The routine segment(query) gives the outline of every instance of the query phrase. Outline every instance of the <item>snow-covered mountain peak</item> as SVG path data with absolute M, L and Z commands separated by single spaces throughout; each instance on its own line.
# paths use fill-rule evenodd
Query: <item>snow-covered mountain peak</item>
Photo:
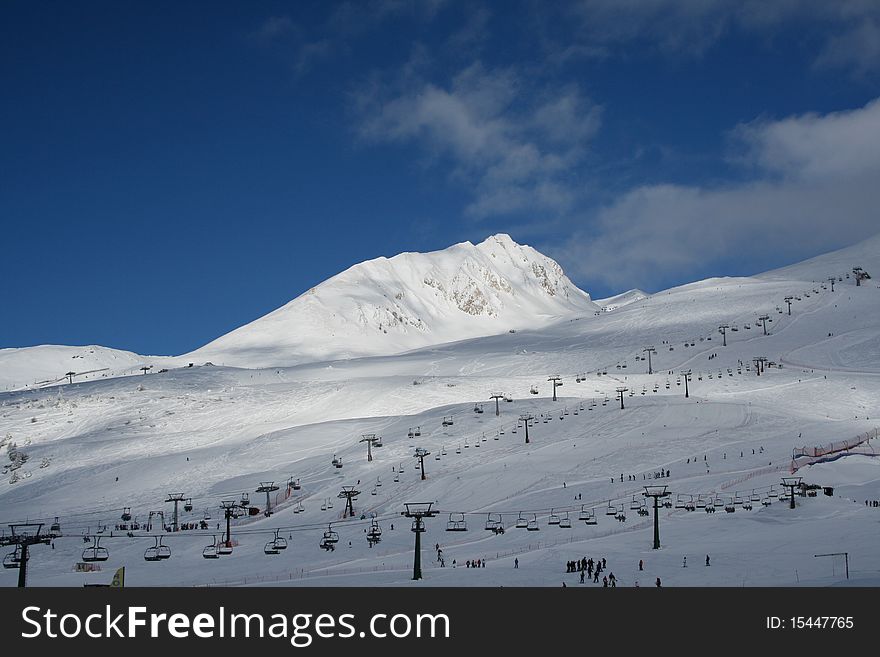
M 379 257 L 353 266 L 313 288 L 272 313 L 234 331 L 191 354 L 192 358 L 252 367 L 288 364 L 308 360 L 391 354 L 435 344 L 506 332 L 512 329 L 539 327 L 566 315 L 594 312 L 598 307 L 566 277 L 558 263 L 529 246 L 517 244 L 508 234 L 497 234 L 475 245 L 466 241 L 438 251 L 426 253 L 406 252 L 389 258 Z

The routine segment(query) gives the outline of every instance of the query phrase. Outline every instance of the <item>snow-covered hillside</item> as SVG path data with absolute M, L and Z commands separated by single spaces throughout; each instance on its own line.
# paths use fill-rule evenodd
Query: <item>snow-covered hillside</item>
M 139 373 L 139 368 L 152 365 L 155 370 L 161 369 L 169 359 L 143 356 L 131 352 L 94 345 L 82 346 L 40 345 L 33 347 L 0 349 L 0 390 L 49 386 L 71 381 L 67 373 L 72 372 L 74 381 L 85 381 Z
M 880 470 L 876 437 L 833 461 L 792 457 L 795 450 L 838 446 L 877 434 L 880 392 L 880 255 L 876 239 L 787 268 L 751 277 L 709 279 L 657 293 L 609 312 L 574 313 L 545 325 L 412 349 L 403 353 L 257 369 L 195 366 L 129 377 L 88 380 L 46 389 L 0 393 L 0 439 L 4 442 L 6 470 L 0 486 L 0 526 L 25 519 L 61 524 L 54 548 L 32 547 L 31 584 L 72 586 L 107 581 L 124 564 L 131 585 L 402 585 L 411 583 L 412 535 L 400 513 L 405 502 L 434 501 L 440 515 L 426 522 L 423 585 L 536 586 L 578 585 L 577 574 L 565 573 L 566 560 L 605 557 L 620 586 L 646 585 L 661 577 L 665 585 L 846 585 L 842 563 L 816 560 L 815 554 L 847 551 L 851 584 L 879 584 Z M 668 485 L 670 506 L 661 512 L 661 550 L 653 550 L 650 518 L 641 514 L 645 483 Z M 239 500 L 240 515 L 232 523 L 233 554 L 203 559 L 203 549 L 224 539 L 220 505 L 223 500 Z M 795 468 L 806 483 L 829 488 L 788 507 L 780 481 Z M 74 570 L 98 537 L 110 553 L 97 573 Z M 180 491 L 193 506 L 180 514 L 186 531 L 164 531 L 172 516 L 166 496 Z M 342 515 L 341 486 L 360 489 L 353 518 Z M 161 537 L 174 553 L 168 561 L 145 561 L 144 554 Z M 414 448 L 427 448 L 425 482 L 415 472 Z M 873 275 L 857 288 L 850 270 L 857 265 Z M 383 437 L 368 462 L 364 434 Z M 274 481 L 271 516 L 259 486 Z M 325 532 L 337 532 L 336 550 L 319 548 Z M 275 555 L 265 551 L 277 535 L 290 545 Z M 374 521 L 382 531 L 381 542 L 369 544 L 366 534 Z M 0 585 L 15 585 L 15 569 L 2 570 Z M 488 564 L 476 571 L 459 566 L 472 558 Z M 548 377 L 563 377 L 553 402 Z M 435 558 L 434 543 L 441 544 L 445 566 Z M 527 445 L 522 417 L 531 416 Z M 503 394 L 496 417 L 492 394 Z M 645 348 L 654 347 L 649 375 Z M 724 347 L 718 326 L 729 326 Z M 759 374 L 754 358 L 769 360 Z M 134 521 L 121 520 L 127 507 Z
M 538 328 L 562 317 L 597 310 L 588 295 L 573 285 L 556 262 L 527 246 L 518 245 L 506 234 L 498 234 L 476 245 L 466 242 L 432 253 L 405 253 L 389 258 L 378 258 L 354 266 L 310 290 L 279 309 L 216 340 L 189 355 L 191 359 L 243 367 L 278 366 L 310 361 L 392 354 L 424 346 L 501 333 L 522 328 Z
M 593 301 L 604 311 L 609 312 L 638 301 L 648 298 L 648 294 L 638 289 L 633 289 L 626 292 L 606 298 Z
M 476 245 L 466 242 L 432 253 L 407 253 L 360 263 L 322 283 L 273 312 L 235 330 L 190 353 L 179 356 L 145 356 L 103 347 L 45 346 L 0 350 L 0 390 L 47 386 L 66 380 L 64 374 L 73 370 L 77 381 L 133 374 L 146 365 L 154 370 L 209 364 L 252 368 L 286 366 L 308 362 L 400 353 L 411 349 L 523 329 L 536 329 L 564 318 L 599 310 L 586 293 L 574 286 L 557 263 L 528 246 L 518 245 L 506 234 L 497 234 Z

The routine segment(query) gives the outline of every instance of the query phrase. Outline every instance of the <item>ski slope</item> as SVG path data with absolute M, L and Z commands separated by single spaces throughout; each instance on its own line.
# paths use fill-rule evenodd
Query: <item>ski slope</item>
M 592 304 L 544 324 L 385 354 L 253 369 L 204 364 L 0 394 L 0 436 L 28 455 L 27 461 L 3 475 L 1 524 L 17 521 L 61 522 L 62 535 L 50 546 L 32 547 L 31 585 L 77 586 L 106 581 L 124 564 L 129 585 L 559 586 L 580 584 L 564 562 L 584 557 L 606 558 L 620 585 L 708 586 L 877 585 L 880 580 L 880 509 L 864 502 L 880 499 L 880 463 L 869 440 L 863 453 L 798 469 L 805 482 L 835 488 L 832 496 L 797 497 L 794 511 L 781 501 L 781 477 L 791 474 L 793 448 L 847 440 L 880 426 L 880 289 L 872 277 L 856 288 L 851 267 L 878 271 L 880 238 L 755 277 L 707 279 L 597 313 Z M 124 506 L 143 524 L 151 511 L 172 515 L 165 496 L 178 491 L 192 501 L 193 511 L 181 513 L 180 522 L 205 523 L 207 528 L 173 532 L 116 530 Z M 260 514 L 232 520 L 233 553 L 214 560 L 201 558 L 204 548 L 222 537 L 221 500 L 240 500 L 244 492 Z M 402 513 L 406 502 L 432 502 L 439 515 L 426 520 L 423 548 L 424 580 L 411 582 L 413 535 Z M 645 484 L 669 486 L 671 507 L 660 509 L 661 550 L 652 550 L 652 517 L 637 514 Z M 96 535 L 111 554 L 96 573 L 73 570 Z M 172 550 L 171 559 L 146 563 L 143 555 L 159 535 Z M 358 487 L 354 518 L 343 518 L 342 486 Z M 261 482 L 276 482 L 272 515 L 266 518 Z M 330 524 L 340 537 L 334 551 L 321 550 L 318 545 Z M 277 532 L 290 543 L 279 555 L 263 554 Z M 415 447 L 427 449 L 425 482 L 416 473 Z M 382 541 L 371 547 L 365 538 L 372 519 L 382 528 Z M 836 558 L 813 555 L 848 551 L 850 580 Z M 368 463 L 363 434 L 382 436 Z M 484 529 L 490 513 L 500 515 L 503 535 Z M 715 506 L 716 513 L 678 508 L 687 501 Z M 548 376 L 562 376 L 557 402 L 552 400 Z M 15 585 L 17 570 L 3 569 L 0 585 Z M 753 359 L 759 355 L 773 362 L 759 376 Z M 537 522 L 537 531 L 515 527 L 520 517 Z M 527 445 L 520 415 L 533 415 Z M 467 531 L 445 531 L 459 517 L 467 523 Z M 463 567 L 471 559 L 486 560 L 485 569 Z M 488 398 L 497 392 L 512 400 L 497 405 Z M 567 514 L 572 528 L 548 523 Z M 434 544 L 441 544 L 446 567 L 437 562 Z M 722 346 L 719 324 L 731 327 Z M 654 347 L 649 375 L 645 348 Z M 686 399 L 683 370 L 691 372 Z M 288 480 L 299 480 L 301 489 L 287 489 Z M 789 316 L 785 296 L 796 296 Z M 595 526 L 580 518 L 594 512 Z M 766 315 L 768 336 L 757 319 Z M 621 410 L 616 389 L 625 388 Z M 834 293 L 826 279 L 836 276 Z

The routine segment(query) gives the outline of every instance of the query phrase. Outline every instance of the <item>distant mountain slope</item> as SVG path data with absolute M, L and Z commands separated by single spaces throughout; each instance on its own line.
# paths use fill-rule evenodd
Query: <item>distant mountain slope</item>
M 595 312 L 599 308 L 566 277 L 559 264 L 530 247 L 517 244 L 506 234 L 498 234 L 476 245 L 466 242 L 432 253 L 405 253 L 389 258 L 378 258 L 354 266 L 324 282 L 275 311 L 233 331 L 188 355 L 188 359 L 249 367 L 291 364 L 304 361 L 393 354 L 421 347 L 526 328 L 536 328 L 564 316 Z
M 821 282 L 831 275 L 844 275 L 848 273 L 852 276 L 852 267 L 861 267 L 870 274 L 872 278 L 866 282 L 874 280 L 876 285 L 880 280 L 880 233 L 858 243 L 833 251 L 781 268 L 762 273 L 757 277 L 765 279 L 783 279 Z
M 67 382 L 66 372 L 74 372 L 73 381 L 78 382 L 136 372 L 145 365 L 153 365 L 154 371 L 161 367 L 160 362 L 168 359 L 146 357 L 130 352 L 93 345 L 83 346 L 42 345 L 33 347 L 0 349 L 0 389 L 28 387 L 39 387 L 57 382 Z
M 650 295 L 638 289 L 633 289 L 626 292 L 610 297 L 593 301 L 604 311 L 608 312 L 622 307 L 641 300 L 648 298 Z

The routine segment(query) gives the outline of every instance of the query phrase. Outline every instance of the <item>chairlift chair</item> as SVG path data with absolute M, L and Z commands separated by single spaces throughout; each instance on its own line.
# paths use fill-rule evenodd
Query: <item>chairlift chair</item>
M 528 520 L 527 527 L 526 526 L 527 531 L 539 531 L 540 529 L 537 519 L 536 514 L 532 514 L 532 518 Z
M 281 529 L 275 529 L 275 536 L 273 542 L 275 550 L 283 550 L 287 549 L 288 545 L 287 540 L 279 535 Z
M 100 537 L 98 536 L 93 537 L 94 542 L 90 547 L 85 548 L 81 556 L 81 560 L 88 563 L 95 562 L 102 562 L 108 560 L 109 556 L 109 551 L 104 547 L 100 547 Z
M 723 501 L 720 497 L 716 496 L 713 501 L 713 506 L 716 507 L 720 507 L 724 506 L 724 502 Z
M 559 525 L 558 523 L 559 528 L 571 528 L 571 520 L 567 511 L 564 516 L 560 520 Z
M 449 518 L 447 524 L 446 531 L 467 531 L 467 526 L 463 513 L 454 512 L 449 514 Z
M 630 510 L 636 510 L 640 509 L 643 504 L 643 502 L 642 501 L 637 499 L 635 495 L 633 495 L 630 506 Z
M 420 430 L 420 426 L 417 426 L 415 431 L 414 434 L 416 436 L 420 436 L 421 434 Z
M 58 517 L 55 517 L 54 521 L 50 527 L 50 532 L 54 534 L 61 534 L 61 528 Z
M 162 544 L 162 537 L 156 537 L 156 544 L 145 551 L 144 556 L 145 561 L 158 561 L 167 559 L 171 557 L 171 549 L 169 546 Z
M 328 530 L 323 533 L 322 539 L 330 543 L 338 543 L 339 539 L 338 533 L 332 529 L 332 525 L 328 525 Z
M 277 555 L 281 553 L 275 546 L 274 541 L 270 541 L 265 544 L 264 549 L 264 554 L 269 555 Z
M 590 509 L 587 513 L 587 516 L 584 521 L 586 525 L 597 525 L 598 521 L 594 509 Z
M 371 522 L 371 525 L 367 533 L 367 537 L 368 543 L 373 544 L 377 543 L 381 541 L 382 530 L 377 521 L 374 518 Z
M 184 505 L 184 511 L 186 512 L 190 512 L 193 510 L 193 506 L 191 498 L 187 498 Z
M 529 521 L 523 514 L 524 513 L 520 512 L 519 516 L 514 527 L 524 529 L 528 527 Z
M 231 540 L 227 540 L 222 542 L 217 545 L 217 552 L 219 556 L 228 555 L 233 553 L 233 546 Z
M 774 498 L 778 496 L 778 494 L 773 486 L 771 485 L 768 495 L 769 497 Z
M 555 514 L 554 510 L 551 507 L 551 512 L 548 518 L 548 525 L 560 525 L 560 518 L 558 514 Z
M 609 516 L 613 516 L 617 514 L 617 509 L 609 500 L 608 506 L 606 510 L 606 515 Z
M 502 526 L 502 517 L 500 513 L 488 513 L 485 528 L 486 530 L 496 532 L 499 527 Z
M 17 544 L 13 551 L 4 556 L 3 563 L 4 568 L 11 569 L 15 569 L 20 567 L 21 559 L 21 546 Z
M 750 496 L 750 501 L 755 502 L 757 502 L 761 500 L 761 499 L 760 495 L 756 493 L 754 489 L 753 490 Z
M 129 507 L 124 507 L 121 517 L 122 520 L 127 522 L 131 520 L 132 516 L 131 515 L 131 508 Z
M 703 498 L 703 495 L 698 495 L 698 498 L 696 502 L 696 507 L 701 509 L 706 507 L 706 502 Z
M 213 537 L 213 541 L 211 545 L 207 546 L 203 549 L 202 554 L 203 558 L 208 559 L 216 559 L 220 556 L 218 551 L 218 547 L 215 534 Z

